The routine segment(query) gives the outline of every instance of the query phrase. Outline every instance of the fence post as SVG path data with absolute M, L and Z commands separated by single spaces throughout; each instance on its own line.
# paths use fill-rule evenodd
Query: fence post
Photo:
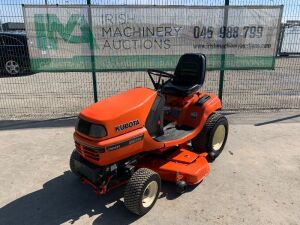
M 90 45 L 91 57 L 92 75 L 93 87 L 94 98 L 94 102 L 97 102 L 98 100 L 97 85 L 96 72 L 95 59 L 95 55 L 94 50 L 95 46 L 92 29 L 93 25 L 92 24 L 91 7 L 91 0 L 87 0 L 88 10 L 88 20 L 90 28 L 89 41 Z
M 218 95 L 221 101 L 222 101 L 223 93 L 224 80 L 225 66 L 226 50 L 225 46 L 226 42 L 226 36 L 225 36 L 222 43 L 224 47 L 223 49 L 222 47 L 221 60 L 220 71 L 219 84 L 219 88 Z M 228 20 L 228 8 L 225 7 L 229 5 L 229 0 L 225 0 L 224 18 L 223 24 L 225 35 L 226 33 L 227 26 Z

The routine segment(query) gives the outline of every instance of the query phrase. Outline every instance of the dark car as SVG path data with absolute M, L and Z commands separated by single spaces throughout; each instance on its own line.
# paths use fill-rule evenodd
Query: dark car
M 0 32 L 0 67 L 1 73 L 7 74 L 10 75 L 18 75 L 30 71 L 30 62 L 28 49 L 27 44 L 27 38 L 25 34 L 20 33 L 16 33 Z

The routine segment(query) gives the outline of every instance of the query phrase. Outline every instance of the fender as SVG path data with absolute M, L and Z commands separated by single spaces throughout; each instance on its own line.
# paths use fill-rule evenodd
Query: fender
M 217 110 L 221 110 L 222 106 L 220 99 L 214 94 L 210 93 L 205 93 L 206 95 L 210 96 L 209 100 L 208 100 L 200 106 L 195 103 L 204 96 L 203 92 L 193 103 L 194 105 L 190 107 L 188 107 L 186 112 L 183 112 L 184 118 L 180 118 L 181 124 L 196 128 L 190 134 L 184 137 L 179 139 L 166 142 L 164 148 L 161 149 L 162 151 L 171 147 L 188 141 L 197 136 L 197 134 L 201 131 L 205 124 L 209 116 Z M 191 116 L 192 113 L 197 113 L 197 118 L 193 119 Z

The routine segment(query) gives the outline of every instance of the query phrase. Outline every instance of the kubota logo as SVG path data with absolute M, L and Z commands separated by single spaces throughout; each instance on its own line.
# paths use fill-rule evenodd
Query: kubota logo
M 86 19 L 83 15 L 77 14 L 72 14 L 65 25 L 60 21 L 57 15 L 53 14 L 35 14 L 34 17 L 35 31 L 36 29 L 37 47 L 41 50 L 56 49 L 59 47 L 57 46 L 58 40 L 58 34 L 62 38 L 64 42 L 76 44 L 85 43 L 89 44 L 92 39 L 96 48 L 96 43 L 89 25 Z M 74 35 L 72 34 L 77 27 L 80 31 L 82 35 Z
M 117 126 L 115 128 L 116 132 L 118 132 L 131 127 L 136 126 L 139 124 L 139 120 L 137 119 Z

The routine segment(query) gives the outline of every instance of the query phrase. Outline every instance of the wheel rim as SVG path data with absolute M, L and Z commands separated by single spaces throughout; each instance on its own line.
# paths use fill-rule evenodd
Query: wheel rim
M 6 71 L 10 74 L 14 75 L 19 73 L 20 69 L 19 64 L 17 62 L 13 60 L 10 60 L 6 62 L 5 67 Z
M 158 189 L 158 185 L 156 181 L 153 181 L 149 183 L 145 189 L 143 194 L 142 203 L 143 207 L 147 208 L 147 207 L 151 206 L 155 199 L 157 194 Z
M 224 125 L 219 125 L 215 131 L 213 136 L 212 145 L 212 149 L 215 151 L 219 151 L 223 144 L 225 138 L 226 130 Z

